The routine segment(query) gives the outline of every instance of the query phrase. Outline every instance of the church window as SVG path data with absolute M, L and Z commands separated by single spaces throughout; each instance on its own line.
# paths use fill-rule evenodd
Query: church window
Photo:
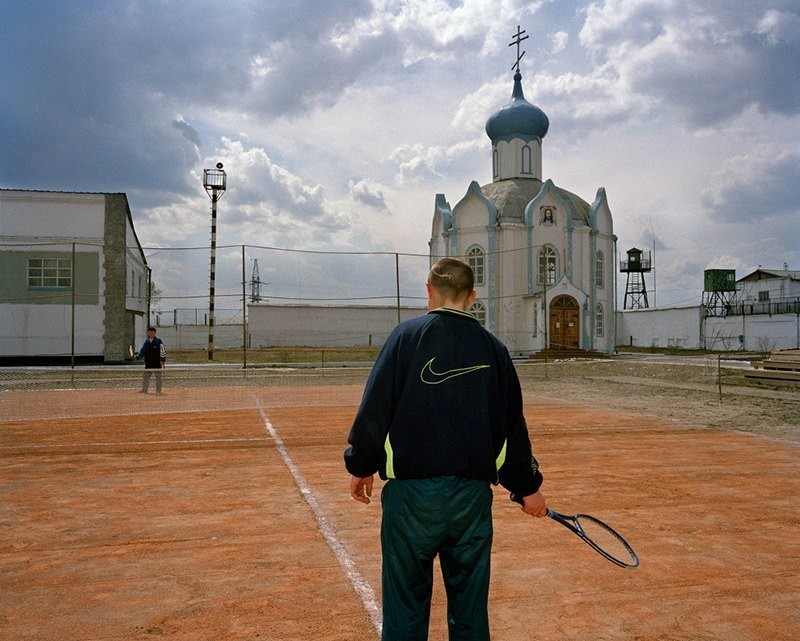
M 530 146 L 526 145 L 522 147 L 521 154 L 521 174 L 532 174 L 532 154 Z
M 475 300 L 468 310 L 478 321 L 481 326 L 485 327 L 486 323 L 486 310 L 485 306 L 481 301 Z
M 539 251 L 538 260 L 538 273 L 537 280 L 538 284 L 550 286 L 556 283 L 558 272 L 558 263 L 556 250 L 552 247 L 546 246 Z
M 596 306 L 595 317 L 595 335 L 601 338 L 604 334 L 604 312 L 602 304 L 598 303 Z
M 482 248 L 478 246 L 472 246 L 467 253 L 467 261 L 474 273 L 475 279 L 475 286 L 483 286 L 485 283 L 485 254 Z
M 499 153 L 496 147 L 493 151 L 493 178 L 497 178 L 499 175 Z
M 602 251 L 597 251 L 595 257 L 595 285 L 598 287 L 604 287 L 604 256 Z

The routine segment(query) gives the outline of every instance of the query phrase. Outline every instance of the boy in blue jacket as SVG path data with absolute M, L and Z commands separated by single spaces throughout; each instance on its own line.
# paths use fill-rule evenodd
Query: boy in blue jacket
M 370 504 L 375 472 L 386 481 L 382 491 L 383 613 L 382 641 L 423 641 L 427 639 L 435 557 L 439 556 L 448 602 L 449 641 L 489 641 L 488 600 L 492 535 L 492 484 L 499 483 L 522 500 L 522 511 L 536 517 L 546 516 L 546 503 L 541 491 L 542 477 L 532 451 L 522 407 L 522 395 L 516 372 L 506 347 L 466 311 L 475 299 L 473 271 L 465 261 L 446 257 L 432 266 L 427 280 L 428 314 L 397 325 L 375 362 L 348 438 L 349 446 L 344 454 L 345 465 L 351 476 L 351 496 L 360 503 Z
M 144 342 L 136 355 L 137 360 L 143 358 L 145 363 L 145 370 L 140 393 L 148 393 L 151 375 L 155 372 L 156 382 L 156 393 L 161 395 L 162 389 L 162 370 L 165 366 L 166 358 L 166 349 L 162 340 L 156 336 L 156 327 L 148 327 L 148 337 Z

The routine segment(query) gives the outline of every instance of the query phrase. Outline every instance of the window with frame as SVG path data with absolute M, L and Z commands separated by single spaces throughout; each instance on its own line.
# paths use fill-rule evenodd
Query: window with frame
M 538 259 L 538 269 L 537 282 L 541 285 L 547 284 L 548 286 L 556 283 L 558 271 L 557 252 L 553 247 L 547 246 L 539 250 Z
M 526 145 L 522 147 L 521 154 L 521 174 L 532 174 L 532 154 L 530 146 Z
M 598 287 L 604 287 L 604 256 L 602 251 L 597 251 L 595 257 L 595 285 Z
M 602 304 L 598 303 L 596 306 L 595 315 L 595 335 L 599 337 L 604 336 L 604 312 Z
M 758 291 L 758 298 L 759 302 L 769 302 L 770 300 L 770 293 L 768 290 Z
M 478 246 L 472 246 L 467 252 L 467 261 L 474 273 L 475 282 L 475 286 L 481 286 L 485 284 L 485 254 L 482 248 Z
M 71 258 L 29 258 L 28 262 L 27 283 L 29 288 L 62 288 L 67 289 L 72 287 L 72 262 Z
M 475 300 L 469 308 L 468 311 L 474 316 L 481 326 L 485 327 L 486 323 L 486 310 L 485 306 L 481 301 Z

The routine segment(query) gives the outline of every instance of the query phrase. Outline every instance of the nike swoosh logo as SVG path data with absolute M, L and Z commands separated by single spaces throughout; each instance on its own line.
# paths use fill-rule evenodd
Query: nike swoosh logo
M 427 362 L 423 367 L 420 373 L 420 379 L 424 384 L 434 385 L 442 383 L 452 378 L 473 373 L 482 369 L 490 368 L 490 365 L 478 365 L 467 367 L 448 370 L 444 372 L 435 372 L 432 367 L 435 357 Z

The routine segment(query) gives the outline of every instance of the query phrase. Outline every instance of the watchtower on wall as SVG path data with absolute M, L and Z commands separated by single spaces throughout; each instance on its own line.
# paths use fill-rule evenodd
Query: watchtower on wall
M 620 271 L 627 274 L 627 278 L 623 309 L 642 309 L 649 308 L 645 279 L 644 275 L 652 270 L 651 252 L 644 252 L 637 248 L 630 248 L 627 253 L 627 260 L 620 260 Z
M 735 270 L 725 269 L 710 269 L 704 271 L 704 281 L 703 302 L 706 317 L 725 317 L 729 312 L 731 300 L 736 291 L 736 279 Z

